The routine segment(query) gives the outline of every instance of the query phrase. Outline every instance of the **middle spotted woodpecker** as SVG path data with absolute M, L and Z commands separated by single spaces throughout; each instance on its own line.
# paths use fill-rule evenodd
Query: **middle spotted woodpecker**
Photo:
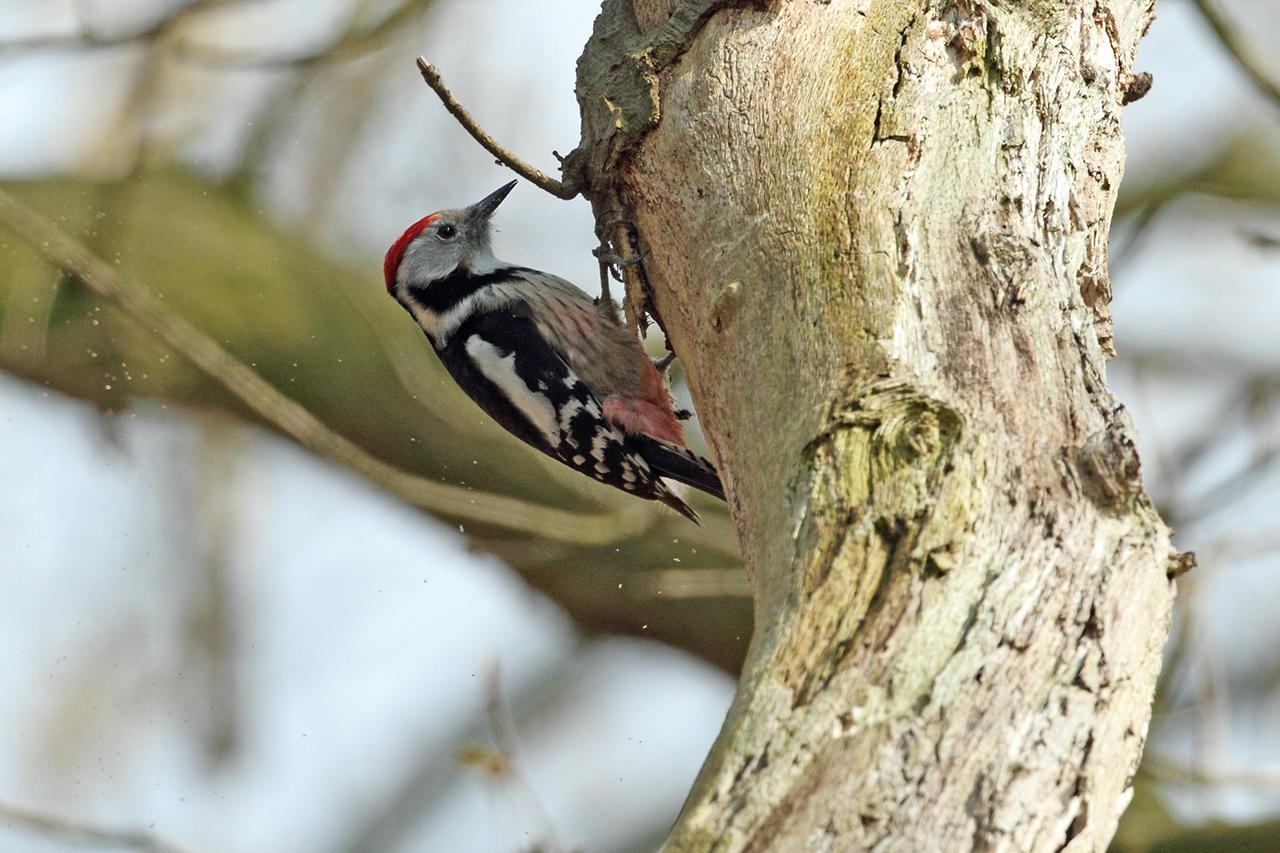
M 618 322 L 609 305 L 605 312 L 586 293 L 559 277 L 494 259 L 488 221 L 515 184 L 514 180 L 470 207 L 433 213 L 412 224 L 390 247 L 383 262 L 387 290 L 418 323 L 454 380 L 494 420 L 525 443 L 594 479 L 633 494 L 664 503 L 696 522 L 697 515 L 666 481 L 677 481 L 724 500 L 723 489 L 714 466 L 688 450 L 666 384 L 636 338 Z

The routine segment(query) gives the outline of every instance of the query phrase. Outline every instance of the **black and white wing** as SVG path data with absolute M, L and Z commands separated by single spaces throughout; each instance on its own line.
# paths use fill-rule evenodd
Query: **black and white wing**
M 626 492 L 665 503 L 695 522 L 698 516 L 663 481 L 633 439 L 605 420 L 602 403 L 539 331 L 528 306 L 518 303 L 471 315 L 452 335 L 439 356 L 455 380 L 494 420 L 523 441 L 572 468 Z

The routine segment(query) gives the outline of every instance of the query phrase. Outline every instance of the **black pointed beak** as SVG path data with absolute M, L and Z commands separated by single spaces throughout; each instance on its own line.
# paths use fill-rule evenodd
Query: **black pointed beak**
M 517 181 L 513 180 L 487 196 L 473 205 L 468 210 L 468 218 L 477 221 L 487 221 L 496 209 L 516 185 Z

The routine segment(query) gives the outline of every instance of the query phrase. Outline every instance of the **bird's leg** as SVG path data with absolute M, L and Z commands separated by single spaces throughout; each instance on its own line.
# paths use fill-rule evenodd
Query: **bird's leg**
M 617 276 L 612 260 L 615 257 L 604 242 L 591 252 L 598 260 L 600 275 L 600 294 L 594 301 L 598 312 L 615 323 L 619 322 L 616 303 L 613 301 L 610 290 L 610 275 Z
M 607 233 L 619 226 L 626 226 L 634 232 L 636 228 L 634 221 L 626 217 L 614 215 L 615 217 L 601 224 L 600 228 Z
M 597 259 L 608 266 L 608 273 L 625 284 L 626 291 L 622 304 L 626 325 L 643 338 L 648 325 L 648 319 L 653 313 L 648 300 L 650 290 L 645 263 L 647 252 L 639 251 L 640 237 L 636 223 L 625 215 L 625 209 L 615 194 L 597 219 L 596 233 L 600 243 Z M 609 295 L 607 281 L 602 289 L 602 298 Z M 602 283 L 606 274 L 602 271 Z
M 615 252 L 614 242 L 610 235 L 617 226 L 624 225 L 634 230 L 634 225 L 630 220 L 616 216 L 597 224 L 596 232 L 599 244 L 591 253 L 597 258 L 600 268 L 600 295 L 595 301 L 598 311 L 613 321 L 618 323 L 617 304 L 612 300 L 609 277 L 619 282 L 624 282 L 621 270 L 637 262 L 641 259 L 625 259 Z
M 629 267 L 642 263 L 648 254 L 647 249 L 635 257 L 628 259 L 623 259 L 616 256 L 611 256 L 611 264 L 620 271 Z
M 660 375 L 665 376 L 666 372 L 676 359 L 676 352 L 669 350 L 667 354 L 661 358 L 653 360 L 654 365 Z M 682 421 L 686 421 L 690 419 L 693 414 L 689 409 L 673 409 L 673 414 L 676 419 Z

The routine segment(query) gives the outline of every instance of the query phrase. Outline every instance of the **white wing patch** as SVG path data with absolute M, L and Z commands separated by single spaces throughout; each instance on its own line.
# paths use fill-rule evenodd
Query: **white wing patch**
M 568 432 L 571 421 L 576 414 L 583 409 L 583 404 L 579 399 L 572 398 L 561 408 L 559 416 L 559 425 L 562 430 Z
M 445 347 L 452 336 L 467 319 L 476 314 L 494 311 L 512 302 L 515 295 L 509 287 L 501 284 L 493 284 L 484 287 L 467 296 L 456 305 L 439 315 L 432 314 L 429 328 L 427 320 L 414 314 L 422 327 L 432 334 L 432 338 L 438 348 Z
M 473 335 L 465 341 L 465 350 L 483 376 L 496 385 L 524 417 L 540 432 L 551 447 L 558 447 L 561 439 L 555 409 L 549 398 L 529 387 L 516 373 L 514 352 L 505 355 L 496 347 L 478 335 Z

